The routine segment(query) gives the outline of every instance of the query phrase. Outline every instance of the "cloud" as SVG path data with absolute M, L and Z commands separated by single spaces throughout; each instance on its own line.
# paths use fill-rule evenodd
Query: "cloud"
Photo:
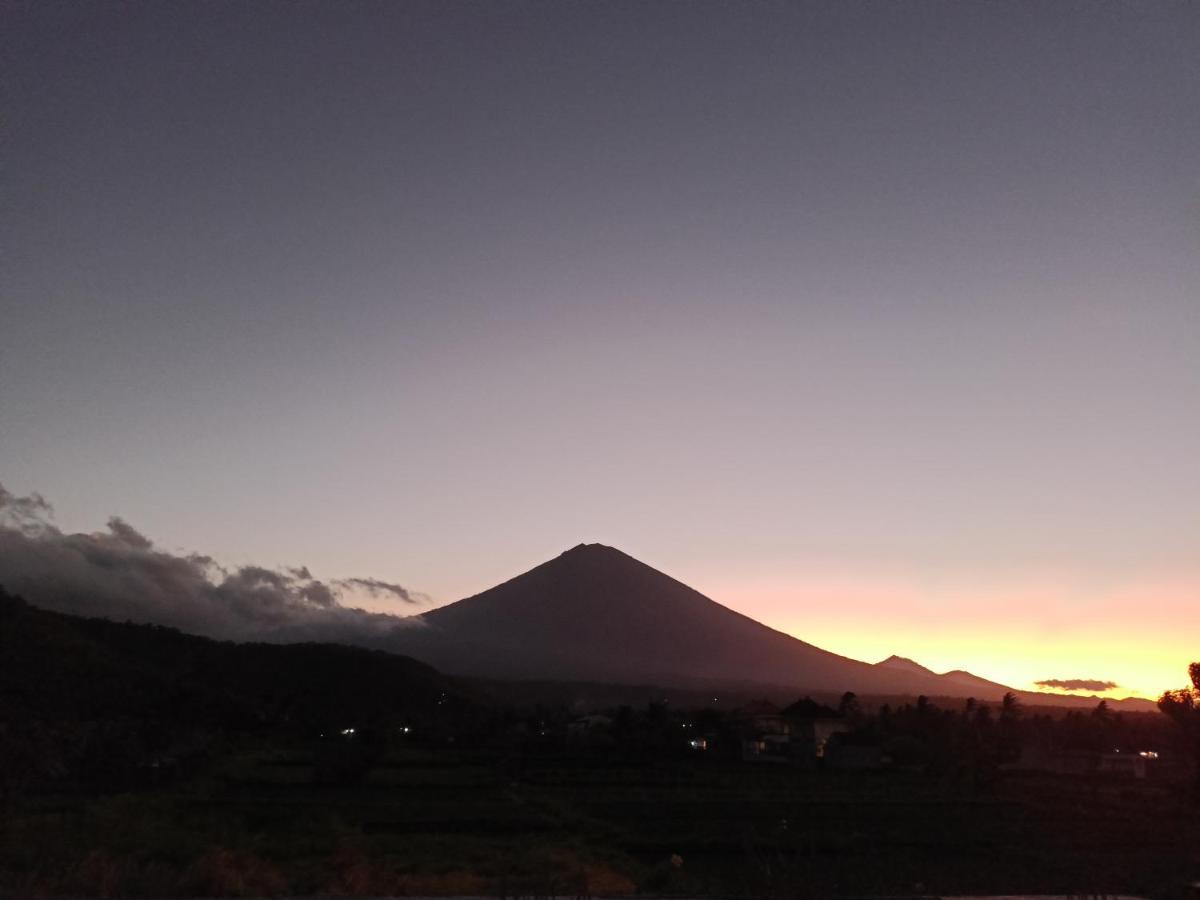
M 1066 691 L 1077 691 L 1100 692 L 1110 691 L 1120 687 L 1116 682 L 1093 679 L 1046 679 L 1034 682 L 1040 687 Z
M 36 534 L 44 527 L 42 523 L 53 515 L 53 508 L 41 495 L 35 492 L 27 497 L 17 497 L 8 491 L 0 483 L 0 527 L 7 527 L 20 530 L 24 533 Z
M 360 589 L 373 597 L 392 597 L 409 604 L 417 604 L 428 602 L 428 596 L 411 591 L 397 584 L 386 582 L 373 578 L 356 577 L 336 580 L 332 583 L 341 589 Z
M 109 518 L 105 530 L 86 534 L 66 534 L 53 523 L 53 508 L 40 494 L 18 497 L 0 485 L 0 585 L 37 606 L 73 614 L 166 625 L 188 632 L 224 639 L 278 641 L 314 640 L 344 642 L 386 649 L 399 629 L 407 630 L 423 620 L 354 609 L 340 602 L 344 594 L 360 589 L 376 596 L 388 595 L 414 605 L 427 599 L 399 585 L 372 578 L 347 578 L 325 582 L 315 579 L 304 565 L 277 570 L 253 565 L 227 569 L 206 555 L 179 555 L 156 548 L 152 540 L 119 517 Z

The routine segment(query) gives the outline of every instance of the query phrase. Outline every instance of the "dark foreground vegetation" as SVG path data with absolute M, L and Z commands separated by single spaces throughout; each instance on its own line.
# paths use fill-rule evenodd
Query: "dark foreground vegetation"
M 1192 708 L 1181 693 L 1171 715 L 1110 713 L 1106 708 L 1052 715 L 1006 704 L 916 702 L 875 706 L 849 695 L 836 702 L 699 710 L 652 704 L 587 714 L 560 704 L 503 704 L 407 658 L 329 645 L 240 645 L 219 643 L 159 628 L 87 620 L 41 611 L 0 593 L 0 894 L 109 896 L 203 896 L 451 894 L 532 895 L 704 894 L 804 897 L 958 893 L 1120 893 L 1183 898 L 1200 872 L 1200 820 L 1192 787 Z

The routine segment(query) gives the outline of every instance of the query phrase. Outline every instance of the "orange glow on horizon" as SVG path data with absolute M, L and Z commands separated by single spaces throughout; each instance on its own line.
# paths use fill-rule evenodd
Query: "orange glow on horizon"
M 896 653 L 940 673 L 958 669 L 1023 690 L 1046 690 L 1035 683 L 1047 679 L 1090 679 L 1116 682 L 1117 688 L 1104 692 L 1085 691 L 1071 692 L 1113 699 L 1131 696 L 1154 700 L 1164 691 L 1186 685 L 1188 663 L 1200 659 L 1200 645 L 1195 640 L 1200 579 L 1178 578 L 1102 587 L 1049 578 L 988 588 L 967 584 L 918 584 L 901 579 L 871 580 L 835 575 L 783 584 L 776 582 L 706 584 L 702 591 L 722 603 L 822 649 L 874 663 Z

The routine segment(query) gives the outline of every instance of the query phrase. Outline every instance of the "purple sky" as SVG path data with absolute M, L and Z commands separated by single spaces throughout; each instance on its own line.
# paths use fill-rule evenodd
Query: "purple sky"
M 3 3 L 4 161 L 0 283 L 0 483 L 51 498 L 63 528 L 91 530 L 118 513 L 166 547 L 204 551 L 230 563 L 303 564 L 324 577 L 369 573 L 449 601 L 489 586 L 584 540 L 610 543 L 779 628 L 852 655 L 899 653 L 1027 683 L 1037 678 L 1108 677 L 1148 693 L 1185 680 L 1181 624 L 1200 630 L 1200 5 L 1173 3 L 14 3 Z M 1012 646 L 986 642 L 998 622 L 1013 632 Z M 1134 657 L 1112 656 L 1123 635 Z

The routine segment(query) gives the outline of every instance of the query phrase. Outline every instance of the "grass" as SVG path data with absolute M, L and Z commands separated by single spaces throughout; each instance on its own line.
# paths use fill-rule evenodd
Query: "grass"
M 317 785 L 313 748 L 300 743 L 283 747 L 245 747 L 207 775 L 182 784 L 107 796 L 78 791 L 29 796 L 0 822 L 0 887 L 21 895 L 68 893 L 87 896 L 261 896 L 315 893 L 350 895 L 537 894 L 701 893 L 791 897 L 896 893 L 1124 892 L 1165 898 L 1186 896 L 1183 885 L 1200 873 L 1200 823 L 1169 784 L 1010 773 L 986 790 L 913 772 L 837 773 L 704 760 L 642 766 L 550 757 L 524 760 L 522 766 L 465 752 L 404 749 L 392 752 L 359 785 Z

